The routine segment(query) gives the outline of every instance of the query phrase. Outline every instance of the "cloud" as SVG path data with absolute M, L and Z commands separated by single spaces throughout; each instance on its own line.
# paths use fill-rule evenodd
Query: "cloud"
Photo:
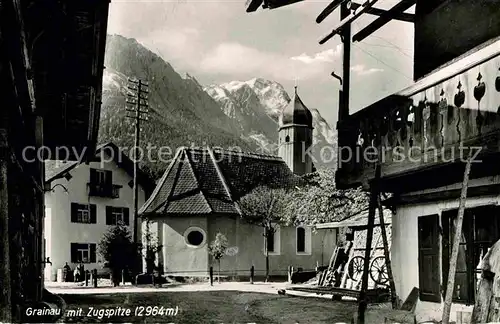
M 366 65 L 359 64 L 352 67 L 351 66 L 351 71 L 355 72 L 356 73 L 361 76 L 369 75 L 375 73 L 381 72 L 385 71 L 383 69 L 375 68 L 370 68 L 368 69 L 364 66 Z
M 304 53 L 298 56 L 291 57 L 291 60 L 298 61 L 306 64 L 325 63 L 331 63 L 333 62 L 342 55 L 342 45 L 337 45 L 336 49 L 330 49 L 323 51 L 317 53 L 311 56 Z
M 238 77 L 253 76 L 268 77 L 277 80 L 281 80 L 285 79 L 292 80 L 296 79 L 329 78 L 329 73 L 325 72 L 325 65 L 331 67 L 331 63 L 336 54 L 335 50 L 329 50 L 319 53 L 311 57 L 312 61 L 303 58 L 300 60 L 291 58 L 285 54 L 265 51 L 233 42 L 234 43 L 221 43 L 207 53 L 199 65 L 202 72 L 209 73 L 224 74 L 229 76 Z

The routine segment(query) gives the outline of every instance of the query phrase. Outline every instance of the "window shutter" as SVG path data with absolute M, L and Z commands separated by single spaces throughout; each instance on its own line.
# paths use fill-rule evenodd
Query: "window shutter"
M 443 211 L 442 214 L 442 225 L 443 229 L 442 248 L 442 275 L 443 279 L 442 290 L 443 298 L 445 298 L 447 286 L 448 278 L 449 264 L 450 254 L 449 252 L 450 248 L 450 239 L 451 241 L 450 232 L 450 219 L 457 211 Z
M 73 263 L 77 263 L 78 261 L 77 257 L 78 249 L 78 243 L 71 243 L 71 262 Z
M 114 225 L 112 219 L 112 211 L 113 207 L 109 206 L 106 206 L 106 225 Z
M 95 224 L 97 223 L 97 213 L 96 206 L 95 204 L 91 204 L 90 207 L 90 223 Z
M 111 189 L 112 185 L 112 171 L 107 171 L 109 170 L 105 171 L 106 173 L 105 183 L 106 187 Z
M 97 170 L 92 168 L 90 170 L 90 183 L 93 184 L 97 184 Z
M 130 225 L 129 216 L 129 208 L 125 208 L 127 207 L 123 208 L 124 221 L 125 225 L 129 226 Z
M 96 244 L 89 244 L 89 254 L 90 263 L 95 263 L 96 261 Z
M 440 285 L 439 244 L 439 216 L 437 215 L 423 216 L 418 218 L 418 237 L 419 259 L 419 281 L 420 301 L 441 302 Z
M 76 223 L 77 221 L 77 212 L 79 204 L 75 203 L 71 203 L 71 222 Z

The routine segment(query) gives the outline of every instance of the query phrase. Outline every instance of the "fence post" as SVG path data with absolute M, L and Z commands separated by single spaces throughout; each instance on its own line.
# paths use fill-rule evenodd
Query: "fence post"
M 122 269 L 122 285 L 125 285 L 126 280 L 125 279 L 125 269 Z
M 88 286 L 89 284 L 89 278 L 90 274 L 89 270 L 85 270 L 84 277 L 85 275 L 85 286 Z
M 290 265 L 288 271 L 288 282 L 291 283 L 292 283 L 292 279 L 293 271 L 293 269 L 294 271 L 293 266 Z
M 97 274 L 97 269 L 94 269 L 92 275 L 93 273 L 93 284 L 94 288 L 97 288 L 97 279 L 98 281 Z
M 254 282 L 254 277 L 255 269 L 253 265 L 252 266 L 250 270 L 250 284 L 253 284 Z
M 213 286 L 213 268 L 211 265 L 210 270 L 210 285 Z

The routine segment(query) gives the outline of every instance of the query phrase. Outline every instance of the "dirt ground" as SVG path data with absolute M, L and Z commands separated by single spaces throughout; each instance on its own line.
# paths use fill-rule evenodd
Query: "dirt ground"
M 286 324 L 296 324 L 349 323 L 352 316 L 356 309 L 356 304 L 352 302 L 336 302 L 326 299 L 288 296 L 250 292 L 230 291 L 214 291 L 180 292 L 161 291 L 157 292 L 129 293 L 124 292 L 117 294 L 66 294 L 62 295 L 68 306 L 62 321 L 66 323 L 86 322 L 88 323 L 107 322 L 173 323 L 177 324 L 187 323 L 244 323 L 267 324 L 281 323 Z M 131 316 L 97 316 L 100 310 L 103 314 L 106 309 L 116 309 L 116 307 L 130 310 Z M 72 310 L 78 311 L 82 309 L 81 316 L 75 316 Z M 92 306 L 94 313 L 91 317 L 87 315 Z M 176 311 L 175 315 L 166 313 Z M 164 314 L 162 315 L 161 306 Z

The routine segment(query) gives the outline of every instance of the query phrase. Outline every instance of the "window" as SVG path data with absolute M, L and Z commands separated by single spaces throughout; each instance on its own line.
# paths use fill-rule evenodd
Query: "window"
M 71 243 L 71 263 L 77 263 L 81 262 L 86 263 L 96 263 L 96 243 Z
M 91 183 L 103 186 L 108 184 L 111 183 L 112 172 L 107 170 L 93 169 L 91 167 L 90 172 L 90 177 Z
M 298 227 L 296 230 L 297 248 L 297 252 L 299 253 L 303 253 L 306 251 L 305 248 L 305 243 L 306 237 L 305 229 L 302 227 Z
M 441 302 L 440 288 L 439 245 L 439 216 L 437 215 L 424 216 L 418 217 L 418 245 L 419 277 L 419 292 L 421 301 L 437 302 Z
M 74 223 L 79 223 L 96 224 L 96 205 L 92 204 L 91 205 L 85 204 L 71 203 L 71 222 Z
M 275 237 L 274 232 L 269 232 L 267 238 L 267 251 L 271 252 L 275 252 L 275 246 L 274 241 Z
M 268 237 L 267 241 L 265 237 L 264 238 L 264 254 L 268 251 L 270 255 L 279 255 L 280 253 L 280 230 L 279 226 L 276 226 L 274 233 L 272 232 L 268 233 Z
M 202 229 L 198 227 L 190 227 L 185 231 L 184 235 L 185 241 L 188 246 L 195 247 L 201 247 L 205 244 L 206 240 L 206 235 L 203 229 Z
M 483 206 L 465 210 L 458 254 L 453 301 L 458 303 L 473 304 L 475 300 L 475 293 L 481 273 L 479 268 L 481 261 L 490 248 L 500 237 L 500 207 L 496 206 Z M 458 210 L 457 209 L 443 212 L 443 282 L 446 283 L 448 279 L 449 263 L 455 231 L 455 226 Z
M 285 139 L 285 143 L 286 141 L 287 143 L 290 142 L 290 136 L 287 135 Z
M 312 240 L 311 227 L 299 226 L 296 229 L 296 254 L 299 255 L 310 255 L 311 253 L 311 238 Z
M 121 222 L 125 225 L 129 226 L 129 209 L 125 207 L 118 207 L 106 206 L 106 225 L 117 225 L 119 221 L 120 222 Z

